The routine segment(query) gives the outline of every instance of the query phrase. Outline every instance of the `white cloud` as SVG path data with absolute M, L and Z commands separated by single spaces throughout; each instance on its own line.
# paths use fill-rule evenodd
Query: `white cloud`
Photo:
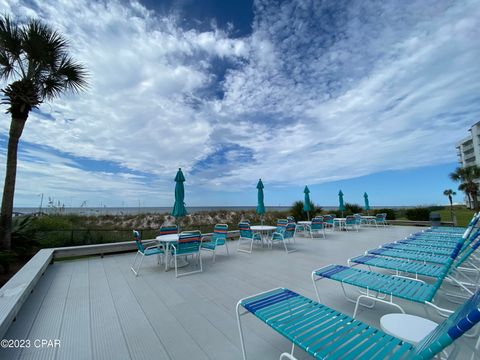
M 211 31 L 182 30 L 173 15 L 151 12 L 139 3 L 114 0 L 95 2 L 53 0 L 28 2 L 0 0 L 0 6 L 18 17 L 35 16 L 50 24 L 68 37 L 74 57 L 84 63 L 90 71 L 90 90 L 85 94 L 63 97 L 41 107 L 42 112 L 53 115 L 55 122 L 32 113 L 22 139 L 30 144 L 40 144 L 55 150 L 51 155 L 45 149 L 40 157 L 51 165 L 48 172 L 26 150 L 17 189 L 22 202 L 38 193 L 31 185 L 42 179 L 42 192 L 61 192 L 64 196 L 119 195 L 133 199 L 155 195 L 160 199 L 171 190 L 171 180 L 178 165 L 195 172 L 190 182 L 198 189 L 212 187 L 221 191 L 241 188 L 261 177 L 278 184 L 316 183 L 354 177 L 388 169 L 400 169 L 455 161 L 454 144 L 480 116 L 480 75 L 478 71 L 480 14 L 479 1 L 425 1 L 406 4 L 390 1 L 325 4 L 313 1 L 291 1 L 276 5 L 267 0 L 256 0 L 253 33 L 247 38 L 231 38 L 228 31 L 212 27 Z M 76 157 L 113 162 L 130 171 L 116 173 L 84 170 L 69 157 L 62 157 L 57 151 Z M 227 71 L 224 82 L 219 84 L 213 59 L 229 62 L 233 67 Z M 136 176 L 138 171 L 159 179 L 154 191 L 150 180 Z M 211 87 L 222 88 L 224 96 L 216 99 L 209 91 Z M 68 185 L 76 178 L 81 178 L 81 186 Z M 0 127 L 5 132 L 9 121 L 2 121 Z M 84 184 L 90 178 L 92 186 Z

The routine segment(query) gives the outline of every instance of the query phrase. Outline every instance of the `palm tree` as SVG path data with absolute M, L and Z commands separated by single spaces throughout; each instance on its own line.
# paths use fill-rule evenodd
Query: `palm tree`
M 480 178 L 480 169 L 477 165 L 474 165 L 463 168 L 459 167 L 455 169 L 455 171 L 449 174 L 452 181 L 461 182 L 458 188 L 461 191 L 465 192 L 469 200 L 469 204 L 473 203 L 474 208 L 477 210 L 478 208 L 478 200 L 477 198 L 479 189 L 478 184 L 474 181 Z
M 451 215 L 452 222 L 454 222 L 453 209 L 453 201 L 452 196 L 456 195 L 456 192 L 451 189 L 446 189 L 448 190 L 444 190 L 443 194 L 448 197 L 450 203 L 450 207 Z
M 44 101 L 54 99 L 66 91 L 79 92 L 87 87 L 86 81 L 87 75 L 84 67 L 73 60 L 67 53 L 67 42 L 59 33 L 37 20 L 31 19 L 25 24 L 21 24 L 4 15 L 0 17 L 0 81 L 11 82 L 1 92 L 3 93 L 2 104 L 8 105 L 7 112 L 11 114 L 11 120 L 9 136 L 5 178 L 0 219 L 0 240 L 3 248 L 10 249 L 11 245 L 12 214 L 16 176 L 18 143 L 31 110 L 38 107 Z

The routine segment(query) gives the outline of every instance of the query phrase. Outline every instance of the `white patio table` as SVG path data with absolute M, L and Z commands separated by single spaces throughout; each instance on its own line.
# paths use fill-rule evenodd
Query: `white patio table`
M 269 239 L 269 235 L 272 231 L 276 230 L 276 227 L 275 226 L 263 225 L 254 225 L 250 227 L 252 231 L 260 233 L 260 235 L 262 239 L 262 244 Z
M 376 218 L 376 216 L 361 216 L 362 221 L 364 221 L 368 224 L 374 224 L 374 222 Z
M 346 218 L 334 218 L 333 221 L 333 230 L 335 230 L 335 226 L 336 226 L 341 230 L 345 228 Z
M 311 223 L 313 222 L 309 221 L 299 221 L 298 220 L 297 225 L 300 225 L 300 228 L 303 228 L 303 236 L 304 235 L 310 232 Z M 295 229 L 295 232 L 297 232 L 297 229 Z M 302 230 L 298 230 L 301 231 L 302 231 Z
M 179 234 L 167 234 L 165 235 L 161 235 L 156 237 L 156 241 L 160 243 L 165 245 L 165 271 L 169 271 L 168 270 L 170 258 L 170 247 L 172 243 L 178 242 L 179 236 Z M 183 267 L 187 265 L 188 265 L 188 261 L 187 262 L 185 258 L 183 261 L 176 262 L 178 267 Z

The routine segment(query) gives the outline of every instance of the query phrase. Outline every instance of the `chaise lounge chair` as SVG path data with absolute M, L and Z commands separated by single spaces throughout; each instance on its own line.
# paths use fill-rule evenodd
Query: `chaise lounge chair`
M 236 312 L 242 350 L 243 360 L 247 359 L 243 329 L 241 322 L 241 317 L 247 314 L 252 314 L 292 342 L 291 354 L 283 353 L 282 358 L 294 359 L 294 348 L 298 347 L 317 359 L 340 359 L 373 360 L 395 359 L 412 360 L 424 360 L 432 358 L 477 324 L 480 320 L 480 291 L 476 293 L 419 343 L 414 345 L 394 337 L 374 327 L 354 319 L 349 316 L 314 301 L 285 288 L 278 288 L 242 299 L 237 303 Z

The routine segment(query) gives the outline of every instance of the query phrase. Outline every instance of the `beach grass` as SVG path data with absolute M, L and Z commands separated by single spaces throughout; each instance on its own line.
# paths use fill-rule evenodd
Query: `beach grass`
M 476 211 L 466 208 L 468 207 L 462 206 L 454 206 L 454 212 L 456 216 L 457 220 L 457 226 L 467 226 L 472 217 L 475 212 Z M 450 207 L 447 205 L 444 209 L 437 211 L 440 215 L 442 221 L 446 221 L 450 222 L 451 218 Z

